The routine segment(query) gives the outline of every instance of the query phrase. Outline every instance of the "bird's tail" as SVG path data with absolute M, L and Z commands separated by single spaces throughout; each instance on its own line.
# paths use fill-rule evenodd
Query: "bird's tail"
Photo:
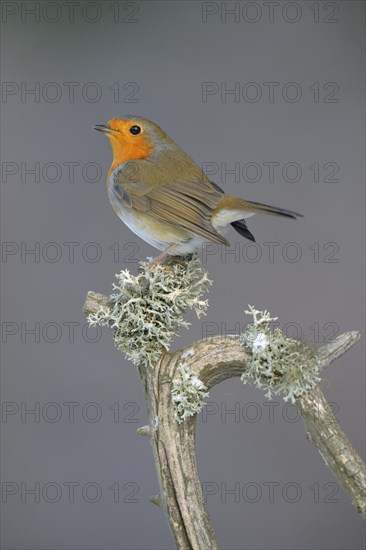
M 249 204 L 250 210 L 254 213 L 264 213 L 286 217 L 296 219 L 299 217 L 303 217 L 303 215 L 297 212 L 286 209 L 281 208 L 260 203 L 255 202 L 247 201 L 241 199 L 244 204 L 245 208 L 247 208 Z
M 244 219 L 256 214 L 271 214 L 295 219 L 299 217 L 303 217 L 302 214 L 289 210 L 264 204 L 255 202 L 247 201 L 243 199 L 227 195 L 224 195 L 215 210 L 214 215 L 219 225 L 227 223 L 231 223 L 244 218 Z

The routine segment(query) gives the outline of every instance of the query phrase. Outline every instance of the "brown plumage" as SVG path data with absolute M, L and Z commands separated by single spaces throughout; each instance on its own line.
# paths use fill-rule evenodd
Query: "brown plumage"
M 94 128 L 105 133 L 110 140 L 113 152 L 113 160 L 108 174 L 107 187 L 111 203 L 118 216 L 139 236 L 163 252 L 155 261 L 159 261 L 169 253 L 181 255 L 197 251 L 207 240 L 228 245 L 224 232 L 230 224 L 242 235 L 251 240 L 255 239 L 246 226 L 245 218 L 258 213 L 272 214 L 296 219 L 302 215 L 295 212 L 226 195 L 218 185 L 210 181 L 190 156 L 186 153 L 156 124 L 142 117 L 134 116 L 127 116 L 122 119 L 113 119 L 105 126 L 99 125 Z

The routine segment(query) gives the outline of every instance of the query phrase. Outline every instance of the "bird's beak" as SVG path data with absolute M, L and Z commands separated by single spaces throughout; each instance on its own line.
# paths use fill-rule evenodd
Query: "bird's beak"
M 94 125 L 93 128 L 94 130 L 104 132 L 102 133 L 109 134 L 117 134 L 118 132 L 105 125 Z

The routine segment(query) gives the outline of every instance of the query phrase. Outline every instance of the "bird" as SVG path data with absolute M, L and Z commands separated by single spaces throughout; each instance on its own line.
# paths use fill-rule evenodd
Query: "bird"
M 199 165 L 155 123 L 142 116 L 126 115 L 119 118 L 114 118 L 103 124 L 93 126 L 94 130 L 104 133 L 108 138 L 112 149 L 113 159 L 107 175 L 107 191 L 112 207 L 120 219 L 138 236 L 162 252 L 150 262 L 151 266 L 159 264 L 169 256 L 184 256 L 198 252 L 206 242 L 212 242 L 228 246 L 229 242 L 224 235 L 230 225 L 242 236 L 251 241 L 256 241 L 245 220 L 255 214 L 269 214 L 296 219 L 303 215 L 293 211 L 247 200 L 226 194 L 222 188 L 207 177 Z

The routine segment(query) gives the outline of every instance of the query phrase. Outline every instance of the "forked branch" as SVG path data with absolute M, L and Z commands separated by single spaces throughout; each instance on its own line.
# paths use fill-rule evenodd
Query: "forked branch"
M 149 415 L 149 426 L 140 427 L 138 432 L 149 438 L 152 445 L 160 486 L 160 495 L 152 497 L 151 501 L 165 509 L 178 549 L 217 549 L 218 545 L 205 504 L 197 471 L 195 444 L 196 417 L 187 418 L 183 423 L 178 424 L 173 414 L 172 395 L 173 380 L 177 377 L 178 365 L 184 360 L 208 389 L 229 378 L 240 376 L 246 370 L 252 352 L 245 348 L 237 336 L 215 337 L 195 342 L 188 348 L 173 353 L 164 352 L 154 366 L 138 369 L 145 393 Z M 316 387 L 304 396 L 297 398 L 295 403 L 301 412 L 308 438 L 313 442 L 359 512 L 366 517 L 366 468 L 362 460 L 341 429 L 320 389 Z M 360 339 L 360 332 L 348 332 L 318 350 L 322 369 L 342 355 Z M 101 306 L 108 307 L 109 298 L 100 294 L 89 292 L 83 309 L 87 315 L 97 313 Z

